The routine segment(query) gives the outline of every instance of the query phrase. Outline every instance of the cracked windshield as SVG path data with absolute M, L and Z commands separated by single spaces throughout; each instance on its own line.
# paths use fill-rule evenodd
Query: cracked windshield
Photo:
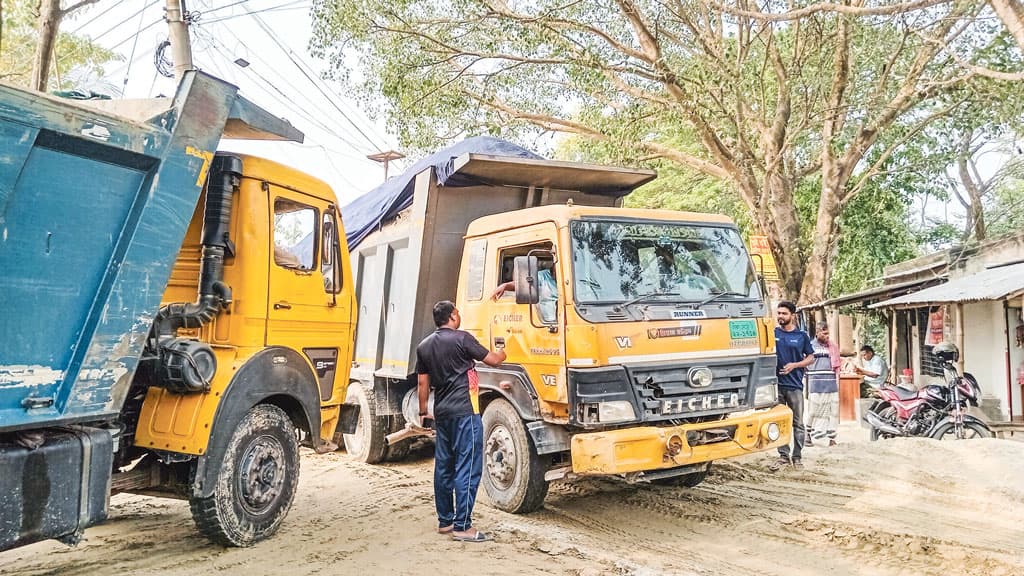
M 618 303 L 647 295 L 665 302 L 699 302 L 716 295 L 727 294 L 735 298 L 758 298 L 759 292 L 750 259 L 738 232 L 732 228 L 681 224 L 577 221 L 570 225 L 577 301 L 582 304 Z

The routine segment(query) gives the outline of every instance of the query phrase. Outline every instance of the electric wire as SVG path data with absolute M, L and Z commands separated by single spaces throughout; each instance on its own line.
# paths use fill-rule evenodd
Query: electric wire
M 295 55 L 293 50 L 286 46 L 260 16 L 252 13 L 246 5 L 242 7 L 250 13 L 260 26 L 271 38 L 278 47 L 282 49 L 299 70 L 343 117 L 363 136 L 372 147 L 382 150 L 386 147 L 375 142 L 348 116 L 334 100 L 309 73 L 305 68 L 304 63 Z
M 247 51 L 247 55 L 251 56 L 258 62 L 263 64 L 266 69 L 272 71 L 285 83 L 290 83 L 290 80 L 282 75 L 275 66 L 263 58 L 258 51 L 252 50 L 238 34 L 228 26 L 221 26 L 229 34 Z M 299 91 L 301 98 L 319 113 L 321 118 L 336 121 L 335 116 L 321 107 L 304 91 Z M 339 123 L 336 129 L 329 129 L 329 132 L 355 150 L 361 150 L 361 146 L 357 145 L 347 138 L 336 134 L 339 131 L 349 136 L 354 136 L 347 127 Z M 296 102 L 296 98 L 287 95 L 270 80 L 255 70 L 250 70 L 264 82 L 271 86 L 290 101 L 293 107 Z M 224 43 L 220 42 L 221 47 L 228 52 L 232 52 Z M 226 56 L 228 60 L 234 60 L 230 56 Z M 323 122 L 316 122 L 323 127 Z

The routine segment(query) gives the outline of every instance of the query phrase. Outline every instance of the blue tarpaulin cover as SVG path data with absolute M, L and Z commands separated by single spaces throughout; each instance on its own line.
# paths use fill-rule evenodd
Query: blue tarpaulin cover
M 352 249 L 383 223 L 392 219 L 412 204 L 415 177 L 429 167 L 433 167 L 439 184 L 449 186 L 465 186 L 479 184 L 452 174 L 454 170 L 453 160 L 467 153 L 538 159 L 542 157 L 526 149 L 507 141 L 489 136 L 476 136 L 462 141 L 421 159 L 400 175 L 394 177 L 343 207 L 341 211 L 349 248 Z

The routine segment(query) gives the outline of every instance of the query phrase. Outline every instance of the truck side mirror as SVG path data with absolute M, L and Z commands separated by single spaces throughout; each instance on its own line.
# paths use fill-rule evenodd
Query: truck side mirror
M 537 284 L 538 264 L 538 258 L 535 256 L 519 256 L 514 258 L 513 271 L 516 301 L 517 304 L 537 304 L 539 301 L 539 292 Z

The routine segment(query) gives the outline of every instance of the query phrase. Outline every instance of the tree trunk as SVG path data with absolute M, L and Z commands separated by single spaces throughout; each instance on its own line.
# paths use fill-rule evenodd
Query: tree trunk
M 838 183 L 823 181 L 811 250 L 800 287 L 800 305 L 813 304 L 825 300 L 831 269 L 832 260 L 836 247 L 837 220 L 841 210 L 839 193 L 842 189 Z
M 765 207 L 750 206 L 751 211 L 762 234 L 768 237 L 780 279 L 780 286 L 783 298 L 792 300 L 797 297 L 803 278 L 804 270 L 800 247 L 800 224 L 796 212 L 793 189 L 783 177 L 777 175 L 766 179 L 763 183 L 765 189 L 762 194 L 768 199 Z
M 54 47 L 59 29 L 60 21 L 62 16 L 60 0 L 40 0 L 37 30 L 39 35 L 33 62 L 31 87 L 39 91 L 46 91 L 48 84 L 49 73 L 51 65 Z
M 1024 52 L 1024 3 L 1020 0 L 989 0 L 989 3 L 1016 42 L 1019 48 Z

